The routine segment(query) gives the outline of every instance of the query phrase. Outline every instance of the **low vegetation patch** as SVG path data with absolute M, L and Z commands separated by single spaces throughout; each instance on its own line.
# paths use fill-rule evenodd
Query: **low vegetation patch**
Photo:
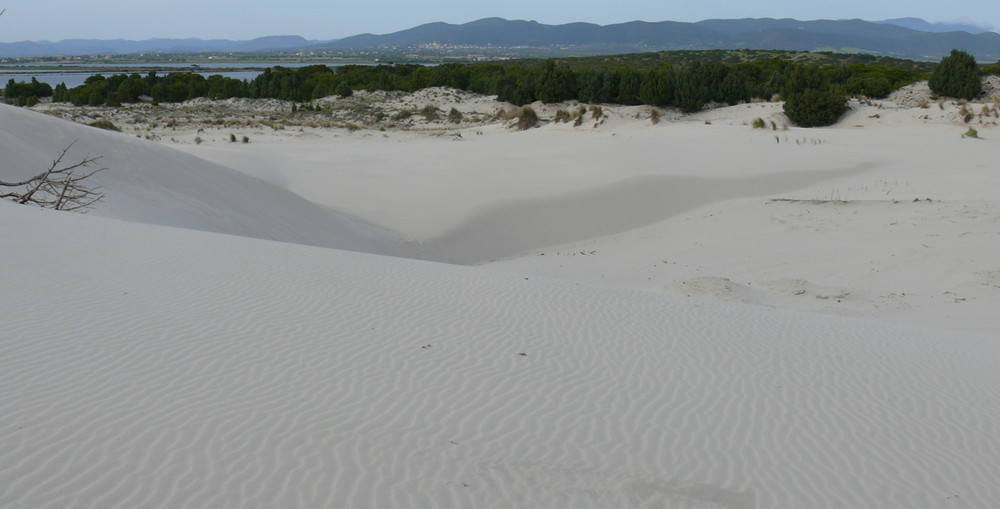
M 427 121 L 434 121 L 440 118 L 437 107 L 433 105 L 428 104 L 421 109 L 419 113 L 424 116 Z
M 538 125 L 539 119 L 536 112 L 529 106 L 521 107 L 521 112 L 516 127 L 519 130 L 526 130 Z
M 110 121 L 105 119 L 101 119 L 88 123 L 87 125 L 98 128 L 107 130 L 116 131 L 120 132 L 120 128 L 118 127 Z

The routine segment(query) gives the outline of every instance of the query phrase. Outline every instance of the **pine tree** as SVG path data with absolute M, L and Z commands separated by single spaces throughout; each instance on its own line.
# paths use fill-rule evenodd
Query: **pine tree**
M 847 111 L 846 100 L 846 93 L 842 87 L 832 84 L 829 79 L 817 65 L 809 65 L 795 70 L 789 78 L 781 94 L 785 102 L 783 109 L 787 117 L 796 124 L 802 127 L 811 127 L 833 125 Z
M 964 51 L 953 49 L 950 55 L 943 58 L 930 77 L 928 84 L 931 90 L 938 95 L 957 98 L 972 99 L 982 94 L 980 76 L 975 59 L 972 55 Z

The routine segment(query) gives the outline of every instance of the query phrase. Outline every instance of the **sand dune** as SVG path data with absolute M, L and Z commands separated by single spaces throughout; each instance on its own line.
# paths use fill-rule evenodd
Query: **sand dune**
M 63 148 L 74 144 L 65 161 L 75 163 L 87 155 L 102 157 L 96 164 L 109 169 L 92 177 L 93 184 L 103 188 L 106 196 L 90 213 L 113 218 L 268 239 L 372 252 L 385 252 L 387 244 L 383 231 L 343 214 L 333 213 L 282 188 L 154 143 L 124 135 L 59 120 L 23 109 L 0 104 L 0 151 L 3 155 L 1 176 L 11 180 L 30 177 L 47 169 Z
M 3 243 L 3 264 L 35 269 L 3 272 L 1 307 L 6 317 L 0 362 L 0 407 L 5 445 L 0 452 L 0 499 L 5 507 L 318 507 L 896 507 L 987 506 L 1000 497 L 995 479 L 1000 475 L 1000 377 L 997 336 L 917 328 L 495 274 L 490 271 L 126 223 L 0 204 L 3 238 L 31 236 L 30 242 Z
M 1000 201 L 996 200 L 998 142 L 989 119 L 978 120 L 982 139 L 964 139 L 950 104 L 933 111 L 887 103 L 860 104 L 834 129 L 760 131 L 745 125 L 757 116 L 781 123 L 780 104 L 755 104 L 716 109 L 651 125 L 639 108 L 611 108 L 597 125 L 552 124 L 521 134 L 494 126 L 426 133 L 322 131 L 256 137 L 252 144 L 207 143 L 171 148 L 0 105 L 0 178 L 17 178 L 42 168 L 71 140 L 80 153 L 103 155 L 105 200 L 86 216 L 0 203 L 0 376 L 0 507 L 500 507 L 719 507 L 989 507 L 1000 498 L 1000 327 L 995 318 L 1000 301 Z

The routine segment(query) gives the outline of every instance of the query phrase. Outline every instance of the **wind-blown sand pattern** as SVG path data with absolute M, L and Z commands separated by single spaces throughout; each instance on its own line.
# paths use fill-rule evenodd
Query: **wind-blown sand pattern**
M 759 132 L 742 125 L 744 116 L 778 118 L 780 106 L 767 104 L 718 109 L 652 127 L 628 110 L 596 128 L 552 124 L 528 133 L 509 133 L 496 126 L 463 130 L 461 142 L 416 133 L 336 134 L 317 142 L 269 139 L 245 146 L 185 146 L 215 164 L 132 137 L 106 133 L 0 105 L 0 178 L 29 175 L 75 138 L 81 151 L 106 156 L 100 179 L 108 198 L 86 216 L 0 203 L 0 498 L 0 507 L 497 507 L 720 507 L 992 507 L 1000 496 L 1000 331 L 994 315 L 1000 304 L 1000 215 L 995 130 L 981 125 L 982 140 L 962 139 L 944 119 L 923 126 L 921 108 L 861 105 L 835 129 Z M 465 267 L 412 258 L 478 263 Z
M 627 291 L 613 291 L 552 280 L 531 280 L 479 270 L 52 214 L 4 206 L 4 238 L 16 237 L 15 223 L 30 222 L 44 236 L 4 248 L 4 260 L 40 268 L 42 272 L 5 272 L 2 305 L 7 317 L 1 369 L 5 441 L 0 483 L 5 506 L 42 507 L 320 506 L 341 507 L 597 507 L 643 505 L 741 507 L 943 506 L 956 493 L 963 504 L 982 507 L 999 498 L 1000 374 L 995 368 L 1000 349 L 995 336 L 931 330 Z M 68 267 L 62 246 L 78 246 Z

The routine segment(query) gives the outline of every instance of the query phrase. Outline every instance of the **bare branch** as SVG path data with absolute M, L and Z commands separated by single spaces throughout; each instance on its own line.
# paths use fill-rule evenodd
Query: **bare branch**
M 47 170 L 26 180 L 18 182 L 10 182 L 0 181 L 0 186 L 11 188 L 24 188 L 20 190 L 9 190 L 0 192 L 0 198 L 9 199 L 21 204 L 32 204 L 42 207 L 60 210 L 77 210 L 90 207 L 105 196 L 99 191 L 99 187 L 86 186 L 82 181 L 108 168 L 90 169 L 101 157 L 92 157 L 88 154 L 77 163 L 61 166 L 66 155 L 75 142 L 65 147 Z

